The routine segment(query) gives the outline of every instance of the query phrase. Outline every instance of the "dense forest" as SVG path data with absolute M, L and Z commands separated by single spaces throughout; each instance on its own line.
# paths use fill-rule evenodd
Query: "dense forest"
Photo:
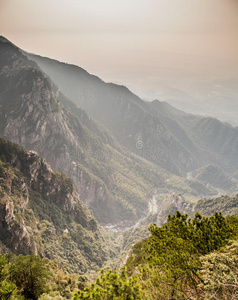
M 169 215 L 167 221 L 161 228 L 152 223 L 149 228 L 150 236 L 134 245 L 131 250 L 129 258 L 124 266 L 116 270 L 102 270 L 98 278 L 89 285 L 88 277 L 77 274 L 68 274 L 58 267 L 55 262 L 33 254 L 14 256 L 10 254 L 0 255 L 0 299 L 71 299 L 75 300 L 86 299 L 98 300 L 121 299 L 129 300 L 158 299 L 236 299 L 238 288 L 237 282 L 238 246 L 237 238 L 238 230 L 238 217 L 233 216 L 226 218 L 220 213 L 216 212 L 213 216 L 205 217 L 198 213 L 192 218 L 178 212 L 173 216 Z

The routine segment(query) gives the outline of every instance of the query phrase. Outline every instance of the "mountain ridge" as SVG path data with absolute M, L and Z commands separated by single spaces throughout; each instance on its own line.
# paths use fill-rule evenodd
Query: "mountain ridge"
M 232 176 L 238 166 L 237 162 L 234 158 L 233 152 L 237 154 L 235 142 L 237 139 L 238 128 L 230 127 L 230 133 L 222 136 L 221 140 L 232 147 L 224 151 L 220 151 L 219 147 L 215 148 L 199 133 L 199 129 L 203 135 L 206 131 L 211 131 L 212 136 L 217 135 L 216 126 L 220 126 L 220 130 L 227 128 L 226 124 L 212 118 L 208 128 L 203 126 L 206 118 L 182 112 L 168 104 L 161 102 L 145 102 L 126 88 L 101 81 L 95 86 L 93 78 L 91 83 L 89 72 L 86 79 L 81 75 L 81 67 L 77 72 L 77 67 L 73 66 L 74 74 L 71 74 L 71 64 L 62 64 L 56 60 L 52 61 L 47 58 L 26 54 L 38 64 L 45 73 L 49 75 L 62 92 L 76 104 L 83 108 L 88 114 L 108 128 L 120 143 L 138 155 L 142 156 L 146 152 L 152 153 L 156 150 L 156 155 L 151 155 L 147 159 L 175 174 L 185 176 L 187 172 L 192 172 L 196 169 L 210 163 L 218 164 L 227 161 L 228 165 L 225 164 L 221 167 Z M 137 142 L 143 142 L 143 152 L 136 148 Z M 228 140 L 229 134 L 233 136 L 233 142 Z M 54 72 L 60 68 L 61 72 L 59 76 L 57 72 Z M 71 75 L 70 80 L 66 79 Z M 161 153 L 164 153 L 161 160 Z
M 187 151 L 173 135 L 167 129 L 161 122 L 147 111 L 147 103 L 131 92 L 125 87 L 110 83 L 104 83 L 101 79 L 95 84 L 93 75 L 91 83 L 89 72 L 86 79 L 81 73 L 80 67 L 76 75 L 71 75 L 75 72 L 71 70 L 71 65 L 67 64 L 60 65 L 57 61 L 53 60 L 49 65 L 49 59 L 47 58 L 47 63 L 38 63 L 45 58 L 37 57 L 27 54 L 27 56 L 37 62 L 40 67 L 55 83 L 67 97 L 73 101 L 112 132 L 118 141 L 135 153 L 140 155 L 142 151 L 138 151 L 136 145 L 141 139 L 144 144 L 144 152 L 153 152 L 155 147 L 162 148 L 164 155 L 164 159 L 161 159 L 159 151 L 155 155 L 151 155 L 149 160 L 159 165 L 164 168 L 177 174 L 184 173 L 186 168 L 185 164 L 177 154 L 179 151 L 184 154 L 182 158 L 190 164 L 188 157 L 193 161 L 192 154 Z M 150 139 L 146 142 L 146 137 L 148 130 L 152 130 L 153 136 L 156 140 L 159 136 L 159 139 L 154 146 Z M 174 144 L 178 151 L 171 153 L 171 148 L 167 147 L 166 137 Z M 60 67 L 61 73 L 64 66 L 66 68 L 64 80 L 61 80 L 63 74 L 58 72 Z M 144 122 L 134 123 L 140 119 Z M 154 128 L 150 125 L 156 122 Z M 74 65 L 72 70 L 76 70 Z M 53 70 L 50 69 L 53 64 Z M 58 80 L 55 80 L 55 75 Z M 111 111 L 114 114 L 111 116 Z

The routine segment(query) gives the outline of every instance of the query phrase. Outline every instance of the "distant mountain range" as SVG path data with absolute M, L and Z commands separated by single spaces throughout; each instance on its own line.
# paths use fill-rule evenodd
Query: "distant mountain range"
M 12 141 L 29 150 L 34 150 L 57 170 L 72 178 L 76 189 L 82 199 L 88 206 L 101 224 L 125 222 L 123 226 L 129 226 L 149 213 L 153 196 L 164 193 L 184 194 L 198 198 L 215 195 L 219 192 L 216 185 L 203 179 L 208 177 L 196 177 L 200 169 L 211 164 L 232 179 L 232 185 L 224 185 L 221 189 L 228 193 L 232 193 L 237 189 L 238 145 L 238 129 L 211 118 L 204 118 L 185 113 L 174 108 L 167 103 L 156 100 L 150 103 L 144 101 L 129 91 L 126 87 L 104 82 L 97 77 L 89 74 L 81 68 L 24 52 L 1 36 L 0 41 L 0 135 L 4 138 Z
M 145 158 L 176 174 L 185 176 L 187 172 L 193 172 L 196 168 L 201 167 L 209 163 L 213 163 L 218 165 L 232 175 L 238 168 L 238 160 L 236 159 L 238 152 L 238 128 L 234 128 L 228 124 L 219 121 L 213 118 L 197 116 L 185 113 L 174 108 L 165 102 L 161 102 L 157 100 L 150 103 L 144 101 L 129 91 L 126 87 L 104 82 L 99 78 L 89 74 L 84 70 L 76 66 L 65 64 L 54 60 L 33 55 L 28 55 L 28 57 L 36 62 L 39 66 L 53 81 L 67 97 L 110 130 L 120 143 L 138 155 L 145 156 Z

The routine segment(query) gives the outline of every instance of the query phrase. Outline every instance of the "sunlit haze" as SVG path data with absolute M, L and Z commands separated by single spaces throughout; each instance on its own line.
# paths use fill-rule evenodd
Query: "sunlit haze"
M 234 103 L 238 102 L 237 84 L 238 80 L 238 0 L 86 0 L 40 0 L 0 0 L 0 34 L 8 39 L 21 48 L 27 51 L 78 65 L 106 81 L 125 85 L 144 99 L 151 100 L 156 98 L 169 101 L 177 107 L 199 113 L 203 113 L 199 104 L 203 98 L 212 100 L 217 93 L 220 103 L 229 96 Z M 197 111 L 194 101 L 198 101 L 198 107 Z M 235 123 L 235 117 L 233 114 L 231 122 Z M 203 112 L 210 113 L 209 108 Z M 228 117 L 222 119 L 230 121 Z

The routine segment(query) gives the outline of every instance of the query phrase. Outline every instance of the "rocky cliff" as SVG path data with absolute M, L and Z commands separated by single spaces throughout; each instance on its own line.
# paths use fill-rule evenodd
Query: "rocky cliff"
M 102 267 L 103 263 L 115 254 L 109 237 L 99 225 L 87 208 L 79 198 L 78 194 L 74 189 L 72 180 L 59 173 L 53 171 L 50 165 L 33 151 L 24 151 L 18 146 L 0 138 L 0 219 L 1 243 L 7 249 L 16 254 L 27 254 L 32 253 L 47 257 L 51 259 L 56 259 L 61 266 L 70 271 L 84 272 L 89 268 Z

